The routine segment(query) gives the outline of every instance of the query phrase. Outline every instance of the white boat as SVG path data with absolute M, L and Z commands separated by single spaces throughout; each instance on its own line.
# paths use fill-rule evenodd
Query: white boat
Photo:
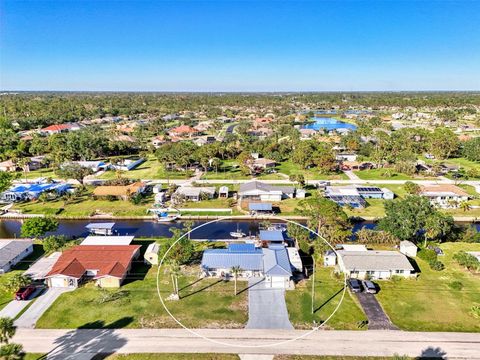
M 154 215 L 154 219 L 158 222 L 172 222 L 180 218 L 181 216 L 178 210 L 174 210 L 178 212 L 174 213 L 168 213 L 173 209 L 168 209 L 162 208 L 164 209 L 149 209 L 148 212 L 152 212 Z
M 230 232 L 230 236 L 231 236 L 235 238 L 241 238 L 245 236 L 246 234 L 242 231 L 240 230 L 238 224 L 237 226 L 237 230 L 232 232 Z

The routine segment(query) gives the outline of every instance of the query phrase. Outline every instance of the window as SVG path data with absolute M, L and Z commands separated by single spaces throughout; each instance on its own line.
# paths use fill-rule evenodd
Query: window
M 404 272 L 404 270 L 395 270 L 395 274 L 403 274 Z
M 366 274 L 368 275 L 372 275 L 376 272 L 374 271 L 366 271 Z

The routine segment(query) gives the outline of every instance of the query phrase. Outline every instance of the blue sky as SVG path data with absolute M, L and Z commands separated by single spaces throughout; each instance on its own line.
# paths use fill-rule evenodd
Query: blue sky
M 480 1 L 417 0 L 413 1 L 359 1 L 352 0 L 324 1 L 193 1 L 134 1 L 42 0 L 24 1 L 0 0 L 0 88 L 4 90 L 114 90 L 177 91 L 303 91 L 410 90 L 480 90 Z

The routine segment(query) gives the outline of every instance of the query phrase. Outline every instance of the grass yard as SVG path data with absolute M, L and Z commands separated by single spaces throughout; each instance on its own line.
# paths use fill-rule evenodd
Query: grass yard
M 135 279 L 126 280 L 126 284 L 119 289 L 111 290 L 101 290 L 89 284 L 72 292 L 64 294 L 48 309 L 37 323 L 37 328 L 77 328 L 81 327 L 92 328 L 172 328 L 178 326 L 165 311 L 157 295 L 156 278 L 157 268 L 153 267 L 145 274 L 146 266 L 138 264 L 134 269 Z M 242 328 L 247 320 L 247 290 L 234 297 L 234 282 L 226 282 L 216 279 L 208 279 L 198 280 L 199 267 L 187 269 L 179 279 L 181 301 L 166 301 L 168 308 L 185 326 L 194 327 Z M 169 273 L 160 275 L 161 296 L 165 299 L 172 293 L 172 285 Z M 247 287 L 247 283 L 239 281 L 238 286 L 239 291 Z M 115 294 L 107 301 L 103 301 L 105 293 Z
M 345 212 L 351 217 L 356 217 L 358 216 L 378 218 L 385 216 L 385 212 L 384 205 L 385 201 L 389 200 L 377 199 L 366 199 L 367 207 L 360 209 L 350 209 L 344 208 Z
M 373 169 L 369 170 L 363 170 L 354 172 L 360 179 L 365 180 L 381 180 L 385 179 L 392 180 L 411 180 L 415 178 L 420 179 L 424 177 L 416 177 L 400 173 L 398 173 L 391 169 Z
M 347 180 L 348 178 L 343 172 L 336 174 L 322 174 L 316 169 L 304 169 L 301 165 L 294 163 L 290 161 L 285 161 L 276 166 L 276 170 L 281 173 L 288 175 L 300 174 L 304 175 L 305 179 L 325 180 Z
M 153 157 L 149 157 L 146 161 L 141 164 L 136 168 L 130 171 L 122 172 L 122 177 L 133 179 L 182 179 L 186 178 L 186 174 L 184 172 L 174 171 L 166 171 L 160 163 Z M 97 178 L 108 180 L 116 178 L 116 171 L 108 170 Z
M 69 217 L 73 218 L 90 216 L 94 213 L 110 214 L 116 216 L 147 216 L 147 209 L 151 208 L 153 201 L 153 196 L 148 196 L 142 200 L 140 204 L 136 205 L 129 201 L 117 200 L 111 201 L 103 199 L 94 200 L 91 196 L 90 191 L 70 203 L 64 204 L 63 200 L 54 200 L 43 203 L 38 201 L 19 203 L 15 205 L 14 209 L 26 214 L 42 214 L 54 216 Z
M 240 360 L 239 356 L 235 354 L 206 353 L 158 353 L 150 354 L 147 353 L 143 354 L 114 354 L 109 356 L 104 360 Z
M 222 160 L 220 165 L 216 171 L 210 171 L 202 175 L 201 180 L 220 180 L 224 179 L 229 180 L 234 180 L 247 179 L 252 178 L 247 175 L 243 175 L 238 166 L 238 163 L 234 160 Z
M 445 164 L 450 165 L 456 165 L 467 170 L 476 169 L 474 170 L 480 171 L 480 163 L 468 160 L 469 159 L 461 158 L 451 158 L 447 160 L 446 159 Z
M 53 169 L 49 168 L 44 168 L 42 169 L 34 170 L 26 173 L 22 172 L 17 172 L 16 175 L 20 180 L 23 179 L 36 179 L 42 177 L 48 178 L 59 179 L 59 176 L 54 173 Z
M 473 274 L 458 266 L 452 257 L 456 252 L 463 250 L 480 251 L 480 244 L 454 243 L 445 243 L 440 246 L 446 254 L 438 259 L 445 264 L 445 270 L 438 272 L 430 269 L 427 263 L 420 259 L 415 259 L 421 270 L 420 276 L 416 280 L 410 279 L 383 281 L 378 282 L 381 289 L 377 297 L 392 321 L 403 330 L 416 331 L 445 331 L 480 332 L 480 320 L 469 313 L 473 305 L 480 305 L 480 274 Z M 457 280 L 463 284 L 463 290 L 454 290 L 448 285 Z
M 314 319 L 318 323 L 325 320 L 334 310 L 341 298 L 343 290 L 343 278 L 336 278 L 331 269 L 322 267 L 323 268 L 317 268 L 315 280 L 316 295 L 315 306 L 316 310 L 315 314 L 311 315 L 311 279 L 302 282 L 298 284 L 296 289 L 291 291 L 286 291 L 286 299 L 290 320 L 295 328 L 306 329 L 311 329 Z M 349 292 L 347 291 L 342 304 L 338 311 L 328 322 L 325 326 L 329 328 L 347 330 L 353 330 L 358 329 L 358 323 L 367 319 L 363 312 Z

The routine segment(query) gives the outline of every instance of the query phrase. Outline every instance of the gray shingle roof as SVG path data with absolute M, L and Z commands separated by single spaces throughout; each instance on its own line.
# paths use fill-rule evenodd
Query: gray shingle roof
M 33 245 L 33 242 L 29 240 L 0 240 L 0 268 L 3 268 L 8 265 L 10 261 L 11 261 L 23 252 Z
M 280 191 L 284 193 L 293 193 L 294 191 L 294 187 L 292 186 L 275 186 L 268 184 L 255 180 L 240 185 L 239 192 L 240 195 L 245 192 L 249 192 L 255 190 L 259 191 L 260 192 L 268 193 L 272 191 Z

